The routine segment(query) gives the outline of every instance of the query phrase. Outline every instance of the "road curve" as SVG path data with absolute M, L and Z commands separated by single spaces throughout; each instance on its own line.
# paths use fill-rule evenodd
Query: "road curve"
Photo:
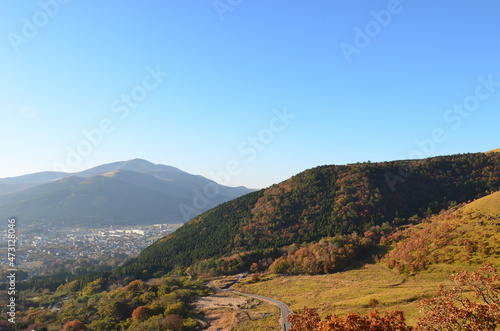
M 291 314 L 291 309 L 284 303 L 278 300 L 271 298 L 257 295 L 244 293 L 229 289 L 224 290 L 226 291 L 240 295 L 250 297 L 269 302 L 270 303 L 279 307 L 281 311 L 281 326 L 284 331 L 289 331 L 291 328 L 291 326 L 287 319 L 288 315 Z

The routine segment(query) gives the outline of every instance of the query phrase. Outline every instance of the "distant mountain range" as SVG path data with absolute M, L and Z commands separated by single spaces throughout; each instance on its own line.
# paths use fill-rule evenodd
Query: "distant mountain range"
M 43 172 L 16 177 L 0 179 L 0 207 L 2 218 L 18 216 L 20 225 L 35 222 L 55 226 L 89 226 L 132 225 L 162 223 L 178 223 L 183 222 L 219 204 L 233 199 L 253 191 L 244 187 L 229 187 L 220 185 L 204 177 L 190 174 L 170 166 L 155 164 L 139 159 L 106 164 L 77 173 Z

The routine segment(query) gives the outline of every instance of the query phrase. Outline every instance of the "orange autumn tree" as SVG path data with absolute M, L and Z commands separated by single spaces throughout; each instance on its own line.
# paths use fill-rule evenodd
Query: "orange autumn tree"
M 65 324 L 62 330 L 65 331 L 84 331 L 88 330 L 88 329 L 85 324 L 77 320 L 73 320 Z
M 132 317 L 133 321 L 142 321 L 147 320 L 150 316 L 151 318 L 151 310 L 146 306 L 138 306 L 132 313 Z
M 458 330 L 465 331 L 496 330 L 500 325 L 500 275 L 496 267 L 490 263 L 484 263 L 482 267 L 477 271 L 471 272 L 463 271 L 450 277 L 455 285 L 450 288 L 441 287 L 438 293 L 434 298 L 421 301 L 420 305 L 425 315 L 419 319 L 417 326 L 417 330 Z
M 290 331 L 304 331 L 315 330 L 317 326 L 321 321 L 319 314 L 317 313 L 317 309 L 313 309 L 304 307 L 303 311 L 299 314 L 293 313 L 288 316 L 288 321 L 291 323 L 292 327 Z

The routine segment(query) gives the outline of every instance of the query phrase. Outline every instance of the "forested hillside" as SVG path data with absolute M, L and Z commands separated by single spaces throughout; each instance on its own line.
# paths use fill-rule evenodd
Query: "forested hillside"
M 139 280 L 113 281 L 103 278 L 98 278 L 91 282 L 82 282 L 82 279 L 70 281 L 51 292 L 47 291 L 24 290 L 17 302 L 19 310 L 17 313 L 15 325 L 2 318 L 0 320 L 0 330 L 20 330 L 29 330 L 56 331 L 93 330 L 97 331 L 126 330 L 140 331 L 151 330 L 200 330 L 199 314 L 189 305 L 194 298 L 209 294 L 210 290 L 203 285 L 201 280 L 195 282 L 187 278 L 165 277 L 148 283 Z M 0 301 L 4 302 L 8 300 L 7 292 L 0 292 Z M 4 307 L 1 315 L 8 316 Z
M 478 198 L 500 189 L 500 153 L 477 153 L 437 157 L 421 160 L 355 164 L 340 166 L 322 166 L 305 171 L 281 183 L 223 204 L 196 217 L 174 233 L 160 240 L 148 248 L 137 258 L 115 272 L 117 276 L 133 274 L 144 277 L 194 265 L 189 271 L 205 273 L 235 273 L 249 268 L 252 263 L 270 264 L 287 252 L 285 246 L 318 241 L 323 238 L 337 237 L 355 232 L 365 236 L 381 235 L 397 226 L 414 222 L 452 206 Z

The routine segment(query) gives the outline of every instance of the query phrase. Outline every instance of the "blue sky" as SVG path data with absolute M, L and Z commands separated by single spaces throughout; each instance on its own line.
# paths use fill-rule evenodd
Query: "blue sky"
M 306 169 L 319 165 L 415 158 L 437 155 L 485 151 L 500 147 L 498 124 L 500 117 L 500 44 L 498 40 L 500 3 L 496 1 L 383 1 L 248 1 L 226 0 L 131 1 L 3 0 L 0 5 L 0 178 L 47 170 L 78 171 L 104 163 L 138 158 L 169 165 L 214 179 L 229 186 L 267 187 Z

